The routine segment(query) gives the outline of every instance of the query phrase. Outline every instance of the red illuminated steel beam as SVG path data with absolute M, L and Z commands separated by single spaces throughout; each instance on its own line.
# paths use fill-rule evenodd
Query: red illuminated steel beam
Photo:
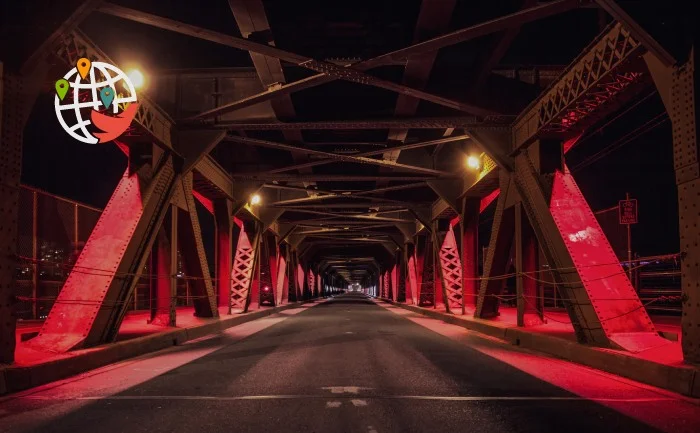
M 449 223 L 446 232 L 434 230 L 435 246 L 438 258 L 443 291 L 445 295 L 445 306 L 448 313 L 454 313 L 461 312 L 463 307 L 463 291 L 462 266 L 460 258 L 459 250 L 452 225 Z
M 258 252 L 260 233 L 256 230 L 251 238 L 242 221 L 235 219 L 238 225 L 240 230 L 231 273 L 231 281 L 229 301 L 229 314 L 246 312 L 250 301 L 251 291 Z
M 99 219 L 58 296 L 38 336 L 32 339 L 31 346 L 40 350 L 63 352 L 79 347 L 83 347 L 111 341 L 115 338 L 120 324 L 127 308 L 126 304 L 138 282 L 158 230 L 168 208 L 172 192 L 179 179 L 175 172 L 171 157 L 166 156 L 163 161 L 153 172 L 152 179 L 141 187 L 143 173 L 126 171 Z

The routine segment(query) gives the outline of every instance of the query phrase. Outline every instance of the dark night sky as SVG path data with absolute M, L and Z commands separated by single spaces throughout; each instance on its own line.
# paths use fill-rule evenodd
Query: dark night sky
M 628 193 L 639 200 L 640 223 L 633 228 L 633 249 L 643 255 L 677 252 L 679 248 L 676 192 L 672 160 L 670 122 L 666 122 L 619 148 L 600 160 L 575 173 L 579 186 L 594 210 L 613 206 Z M 102 208 L 126 167 L 126 158 L 113 144 L 89 145 L 72 140 L 60 127 L 54 115 L 51 95 L 42 95 L 35 104 L 25 135 L 22 180 L 26 184 Z M 247 53 L 154 29 L 128 24 L 115 18 L 97 14 L 81 27 L 99 45 L 112 47 L 108 52 L 118 63 L 136 60 L 148 70 L 178 68 L 195 65 L 202 67 L 235 66 L 251 66 Z M 655 95 L 609 126 L 598 132 L 571 151 L 566 160 L 570 167 L 616 142 L 621 136 L 634 130 L 664 109 Z M 169 17 L 223 31 L 236 27 L 225 2 L 220 13 L 203 13 L 204 8 L 186 8 L 176 1 L 168 13 Z M 158 3 L 121 1 L 125 5 L 164 15 L 163 8 L 150 7 Z

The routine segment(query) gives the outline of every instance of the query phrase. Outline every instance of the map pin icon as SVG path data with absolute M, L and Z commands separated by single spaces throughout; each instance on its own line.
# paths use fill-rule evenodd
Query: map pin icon
M 110 87 L 104 87 L 100 92 L 100 98 L 105 107 L 106 108 L 110 108 L 109 107 L 114 99 L 115 95 L 115 91 Z
M 89 59 L 85 58 L 80 58 L 77 62 L 76 66 L 79 73 L 82 78 L 85 79 L 90 70 L 91 66 L 91 62 Z
M 55 82 L 55 87 L 58 97 L 62 100 L 64 99 L 68 91 L 70 86 L 68 81 L 65 79 L 60 79 Z

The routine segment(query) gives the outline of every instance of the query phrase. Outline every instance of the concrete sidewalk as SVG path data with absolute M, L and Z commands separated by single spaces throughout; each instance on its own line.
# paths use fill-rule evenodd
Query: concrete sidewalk
M 145 335 L 87 349 L 77 350 L 62 354 L 49 354 L 43 353 L 32 356 L 25 354 L 24 359 L 32 361 L 14 365 L 0 367 L 0 395 L 23 390 L 65 378 L 119 361 L 159 350 L 212 334 L 219 333 L 225 329 L 271 315 L 288 309 L 299 308 L 306 304 L 325 301 L 322 299 L 292 303 L 241 314 L 225 315 L 215 319 L 201 319 L 196 323 L 170 328 L 161 328 L 160 332 L 156 332 Z
M 568 333 L 556 332 L 549 333 L 539 332 L 534 328 L 523 328 L 503 321 L 482 319 L 445 313 L 432 308 L 424 308 L 397 302 L 382 298 L 377 300 L 429 317 L 433 318 L 496 338 L 508 343 L 540 352 L 620 376 L 692 397 L 700 397 L 700 367 L 682 363 L 679 341 L 670 341 L 669 345 L 634 354 L 617 350 L 588 346 L 576 342 Z

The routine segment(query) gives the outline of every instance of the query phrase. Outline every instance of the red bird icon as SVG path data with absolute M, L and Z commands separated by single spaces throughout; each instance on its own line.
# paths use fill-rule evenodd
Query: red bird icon
M 97 138 L 98 138 L 100 143 L 110 142 L 120 136 L 129 126 L 134 118 L 139 105 L 138 103 L 131 103 L 122 113 L 115 117 L 105 115 L 95 110 L 91 111 L 91 121 L 95 126 L 105 132 L 96 132 L 92 134 Z

